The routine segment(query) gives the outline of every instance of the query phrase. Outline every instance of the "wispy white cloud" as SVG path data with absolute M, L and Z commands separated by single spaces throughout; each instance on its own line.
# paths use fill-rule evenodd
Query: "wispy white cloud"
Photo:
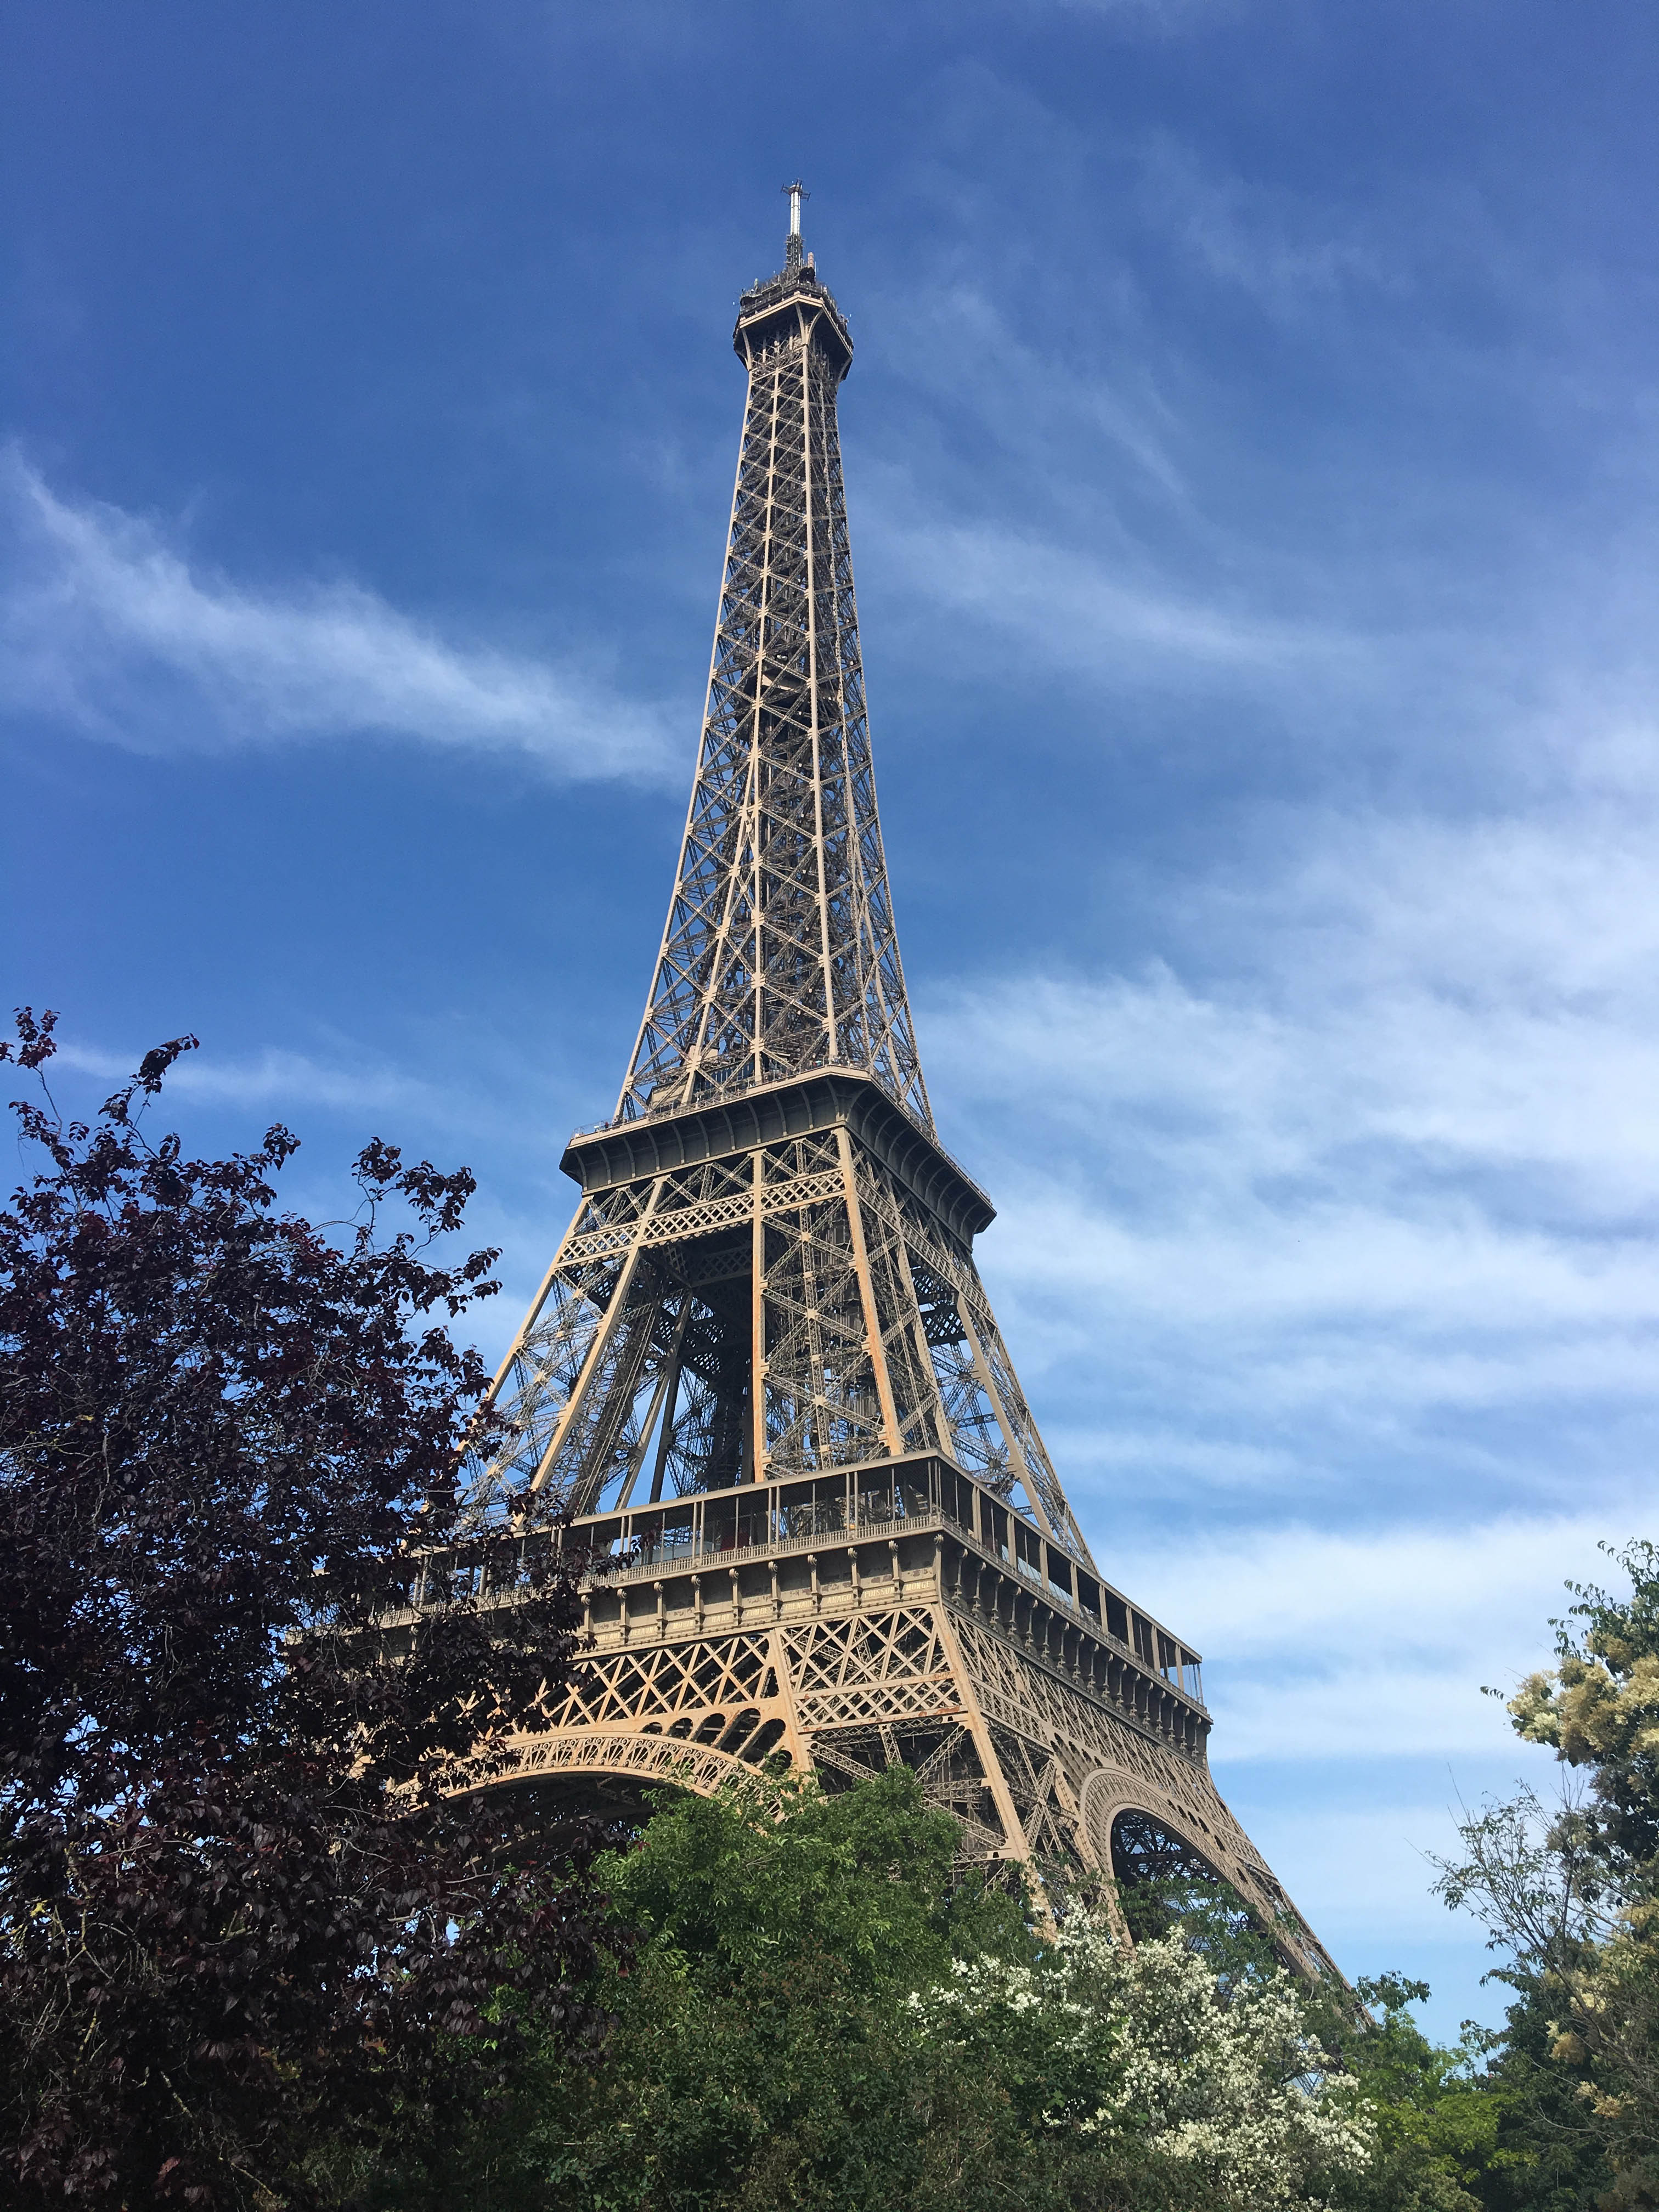
M 375 736 L 524 757 L 561 778 L 657 779 L 678 771 L 678 752 L 658 706 L 628 697 L 590 670 L 449 641 L 357 584 L 337 582 L 256 592 L 191 559 L 157 523 L 101 502 L 62 497 L 15 451 L 0 467 L 0 709 L 146 752 L 198 751 L 319 738 Z
M 1131 459 L 1147 482 L 1179 505 L 1189 498 L 1179 452 L 1187 428 L 1162 389 L 1146 349 L 1123 337 L 1107 359 L 1072 360 L 1036 343 L 1012 321 L 1003 303 L 977 277 L 958 271 L 918 285 L 913 273 L 891 298 L 886 356 L 909 388 L 951 410 L 968 404 L 975 420 L 974 459 L 982 474 L 989 449 L 1016 459 L 1025 476 L 1064 482 L 1060 467 L 1067 463 L 1072 481 L 1122 455 Z
M 963 63 L 951 75 L 951 153 L 926 172 L 947 247 L 917 281 L 908 260 L 890 283 L 882 363 L 902 379 L 904 403 L 886 424 L 883 467 L 853 454 L 863 571 L 905 616 L 904 645 L 927 685 L 993 690 L 1009 714 L 1039 721 L 1054 748 L 1182 744 L 1195 757 L 1266 739 L 1271 763 L 1312 782 L 1367 758 L 1430 782 L 1528 769 L 1539 725 L 1565 703 L 1652 698 L 1652 447 L 1644 385 L 1597 385 L 1590 361 L 1607 331 L 1499 222 L 1482 194 L 1443 170 L 1334 191 L 1274 164 L 1238 165 L 1205 137 L 1147 119 L 1103 142 L 1060 102 L 1043 102 L 1024 77 Z M 993 140 L 1018 154 L 1018 218 L 981 174 L 973 150 Z M 1138 734 L 1134 709 L 1154 694 L 1170 708 Z
M 894 484 L 869 505 L 884 574 L 932 609 L 966 619 L 980 633 L 1014 638 L 1050 672 L 1131 684 L 1152 672 L 1176 690 L 1267 678 L 1320 676 L 1353 675 L 1373 650 L 1361 636 L 1318 622 L 1282 616 L 1244 594 L 1196 590 L 1127 542 L 1105 550 L 1005 521 L 926 511 L 912 486 Z
M 1265 552 L 1210 516 L 1191 479 L 1204 459 L 1205 425 L 1164 384 L 1182 382 L 1127 301 L 1118 302 L 1103 349 L 1075 356 L 1035 341 L 972 276 L 949 275 L 894 300 L 889 356 L 930 431 L 858 471 L 859 539 L 880 588 L 915 605 L 934 655 L 943 629 L 970 666 L 989 648 L 1005 664 L 1012 645 L 1023 672 L 1121 687 L 1153 681 L 1175 690 L 1340 677 L 1350 682 L 1376 653 L 1369 625 L 1331 622 Z
M 1525 1765 L 1537 1757 L 1516 1740 L 1500 1698 L 1482 1695 L 1483 1685 L 1508 1692 L 1522 1675 L 1547 1661 L 1550 1619 L 1565 1609 L 1565 1579 L 1620 1580 L 1596 1545 L 1606 1532 L 1596 1517 L 1584 1515 L 1514 1516 L 1448 1528 L 1399 1523 L 1366 1532 L 1285 1525 L 1159 1551 L 1143 1546 L 1103 1564 L 1206 1651 L 1206 1697 L 1217 1716 L 1217 1748 L 1227 1759 L 1301 1762 L 1344 1755 L 1362 1741 L 1366 1758 L 1439 1756 Z
M 1482 1960 L 1478 1935 L 1468 1920 L 1452 1916 L 1429 1888 L 1435 1874 L 1428 1856 L 1449 1856 L 1457 1850 L 1456 1820 L 1470 1801 L 1459 1784 L 1461 1762 L 1443 1766 L 1441 1796 L 1428 1795 L 1415 1774 L 1413 1790 L 1395 1799 L 1381 1789 L 1376 1806 L 1364 1810 L 1334 1804 L 1316 1789 L 1288 1797 L 1279 1788 L 1251 1795 L 1243 1807 L 1247 1829 L 1320 1936 L 1350 1976 L 1387 1970 L 1423 1975 L 1442 1993 L 1442 1967 L 1451 1966 L 1456 2002 L 1442 2004 L 1437 2033 L 1449 2042 L 1461 2019 L 1473 2015 L 1496 2021 L 1510 1994 L 1501 1987 L 1487 1996 L 1477 1986 Z M 1500 1794 L 1509 1785 L 1493 1775 L 1489 1785 Z M 1224 1796 L 1233 1779 L 1224 1777 Z
M 1121 30 L 1156 36 L 1172 36 L 1194 29 L 1210 29 L 1243 11 L 1249 0 L 1012 0 L 1012 9 L 1021 14 L 1099 18 Z
M 296 1050 L 270 1047 L 238 1059 L 196 1053 L 178 1060 L 166 1079 L 167 1097 L 191 1103 L 296 1109 L 307 1106 L 347 1109 L 398 1107 L 429 1115 L 445 1109 L 446 1093 L 384 1060 L 367 1061 L 360 1054 L 331 1062 Z M 123 1054 L 73 1041 L 59 1044 L 54 1065 L 118 1085 L 130 1079 L 142 1054 Z
M 1659 1414 L 1659 902 L 1649 857 L 1659 807 L 1632 775 L 1616 806 L 1597 788 L 1565 793 L 1553 806 L 1470 823 L 1415 817 L 1304 820 L 1276 869 L 1179 889 L 1158 914 L 1170 957 L 1134 974 L 1019 973 L 962 989 L 923 1025 L 934 1091 L 970 1117 L 967 1146 L 998 1188 L 1004 1212 L 985 1258 L 1027 1341 L 1074 1370 L 1103 1344 L 1166 1386 L 1186 1374 L 1165 1431 L 1173 1462 L 1201 1481 L 1207 1442 L 1182 1435 L 1187 1412 L 1316 1419 L 1304 1455 L 1329 1450 L 1328 1423 L 1401 1438 L 1425 1418 L 1478 1407 L 1505 1416 L 1580 1403 Z M 1124 1407 L 1127 1444 L 1107 1413 L 1090 1420 L 1075 1395 L 1062 1415 L 1074 1450 L 1102 1478 L 1157 1442 L 1141 1407 Z M 1287 1476 L 1282 1425 L 1259 1470 L 1264 1486 Z
M 1150 137 L 1138 149 L 1139 198 L 1146 217 L 1197 258 L 1211 278 L 1243 290 L 1273 314 L 1297 315 L 1349 286 L 1398 295 L 1410 293 L 1425 249 L 1419 240 L 1407 243 L 1396 228 L 1380 231 L 1373 215 L 1342 210 L 1325 194 L 1314 200 L 1200 163 L 1193 148 L 1164 134 Z

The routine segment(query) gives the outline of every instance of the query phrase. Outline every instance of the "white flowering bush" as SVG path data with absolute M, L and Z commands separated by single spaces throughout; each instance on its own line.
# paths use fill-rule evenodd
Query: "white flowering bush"
M 1148 2150 L 1200 2172 L 1221 2201 L 1242 2212 L 1323 2208 L 1332 2189 L 1369 2166 L 1376 2141 L 1372 2116 L 1352 2080 L 1337 2073 L 1307 2031 L 1295 1987 L 1285 1972 L 1236 1982 L 1224 1994 L 1205 1961 L 1177 1931 L 1132 1949 L 1118 1943 L 1103 1920 L 1076 1911 L 1034 1964 L 977 1959 L 957 1963 L 950 1983 L 915 1995 L 910 2007 L 923 2040 L 975 2049 L 1030 2095 L 1029 2122 L 1041 2130 Z

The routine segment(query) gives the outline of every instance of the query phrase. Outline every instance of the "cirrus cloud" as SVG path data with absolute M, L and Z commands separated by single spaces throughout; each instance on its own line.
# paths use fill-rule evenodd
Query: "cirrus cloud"
M 630 698 L 587 668 L 448 640 L 361 585 L 343 580 L 255 592 L 189 558 L 156 523 L 101 501 L 63 498 L 15 451 L 0 470 L 0 711 L 147 753 L 204 751 L 340 737 L 380 737 L 522 758 L 561 780 L 677 781 L 680 764 L 661 706 Z

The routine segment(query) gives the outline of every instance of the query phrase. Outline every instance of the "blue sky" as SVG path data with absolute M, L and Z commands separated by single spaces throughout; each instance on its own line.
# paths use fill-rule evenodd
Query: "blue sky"
M 1343 0 L 635 4 L 16 5 L 3 9 L 6 372 L 0 422 L 0 735 L 6 774 L 3 968 L 10 997 L 63 1008 L 71 1084 L 91 1095 L 161 1036 L 200 1033 L 173 1096 L 192 1141 L 228 1146 L 281 1116 L 301 1133 L 295 1202 L 337 1212 L 345 1163 L 372 1132 L 478 1172 L 477 1230 L 504 1246 L 507 1288 L 480 1331 L 500 1351 L 570 1213 L 562 1138 L 611 1110 L 656 950 L 696 741 L 743 389 L 728 339 L 737 292 L 780 258 L 783 179 L 805 175 L 808 239 L 858 341 L 842 423 L 884 819 L 921 1049 L 944 1138 L 1000 1205 L 980 1257 L 1026 1386 L 1102 1563 L 1205 1650 L 1220 1784 L 1350 1972 L 1401 1965 L 1432 1980 L 1436 2024 L 1497 2013 L 1478 1936 L 1425 1894 L 1451 1803 L 1549 1770 L 1485 1698 L 1540 1656 L 1564 1576 L 1595 1570 L 1596 1540 L 1649 1532 L 1659 1394 L 1659 906 L 1654 696 L 1658 19 L 1646 0 Z

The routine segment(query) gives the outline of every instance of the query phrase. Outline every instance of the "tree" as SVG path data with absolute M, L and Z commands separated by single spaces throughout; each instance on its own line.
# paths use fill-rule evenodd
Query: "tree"
M 1346 2212 L 1477 2212 L 1491 2201 L 1487 2192 L 1501 2106 L 1484 2063 L 1494 2039 L 1468 2022 L 1458 2044 L 1449 2048 L 1431 2044 L 1407 2009 L 1431 1995 L 1427 1984 L 1392 1974 L 1359 1979 L 1353 1991 L 1364 2008 L 1337 2020 L 1325 2008 L 1330 2043 L 1352 2075 L 1377 2128 L 1375 2153 L 1370 2166 L 1347 2180 L 1338 2198 Z
M 514 1833 L 499 1814 L 444 1798 L 444 1762 L 520 1719 L 568 1665 L 576 1612 L 568 1577 L 543 1553 L 518 1605 L 496 1612 L 473 1597 L 410 1614 L 411 1564 L 454 1533 L 457 1464 L 487 1379 L 475 1353 L 456 1348 L 445 1324 L 494 1288 L 488 1250 L 441 1266 L 431 1245 L 457 1231 L 474 1182 L 372 1142 L 356 1164 L 362 1213 L 339 1238 L 276 1206 L 275 1182 L 297 1141 L 276 1126 L 252 1152 L 204 1161 L 143 1132 L 143 1111 L 192 1037 L 161 1046 L 89 1124 L 64 1119 L 45 1084 L 53 1020 L 25 1013 L 1 1053 L 41 1085 L 16 1110 L 41 1169 L 0 1216 L 0 2149 L 10 2203 L 295 2208 L 331 2199 L 326 2146 L 372 2142 L 392 2120 L 416 2153 L 456 2109 L 500 2091 L 522 2055 L 525 2039 L 491 2011 L 504 1982 L 534 1999 L 543 2041 L 584 2034 L 599 1926 L 578 1866 L 592 1840 Z M 385 1237 L 376 1221 L 393 1206 L 409 1225 Z
M 1629 1598 L 1616 1598 L 1593 1586 L 1570 1585 L 1577 1601 L 1557 1627 L 1557 1667 L 1528 1676 L 1508 1708 L 1523 1739 L 1553 1747 L 1562 1759 L 1589 1772 L 1595 1812 L 1596 1849 L 1612 1870 L 1639 1886 L 1659 1858 L 1659 1547 L 1640 1540 L 1613 1554 L 1632 1584 Z
M 1108 2155 L 1139 2157 L 1195 2181 L 1200 2199 L 1242 2212 L 1324 2204 L 1330 2188 L 1364 2171 L 1373 2154 L 1374 2127 L 1354 2080 L 1337 2071 L 1310 2033 L 1303 1996 L 1284 1968 L 1237 1976 L 1226 1988 L 1179 1928 L 1129 1948 L 1117 1942 L 1103 1917 L 1077 1908 L 1028 1961 L 971 1959 L 957 1962 L 951 1982 L 918 1999 L 915 2008 L 921 2034 L 1020 2084 L 1026 2131 L 1075 2172 L 1097 2144 Z
M 1550 1747 L 1588 1783 L 1547 1809 L 1529 1789 L 1462 1824 L 1462 1857 L 1442 1865 L 1437 1887 L 1449 1903 L 1474 1910 L 1507 1964 L 1498 1971 L 1520 1991 L 1504 2066 L 1528 2090 L 1531 2155 L 1571 2188 L 1605 2161 L 1596 2200 L 1605 2206 L 1659 2204 L 1659 1548 L 1638 1541 L 1615 1555 L 1632 1582 L 1627 1599 L 1572 1584 L 1576 1601 L 1557 1627 L 1557 1666 L 1528 1676 L 1508 1707 L 1519 1735 Z
M 1295 2212 L 1363 2167 L 1372 2129 L 1352 2083 L 1301 2078 L 1316 2065 L 1294 1986 L 1273 1962 L 1226 1987 L 1178 1932 L 1127 1953 L 1075 1901 L 1056 1939 L 1015 1893 L 959 1875 L 957 1824 L 926 1804 L 915 1776 L 896 1767 L 832 1796 L 787 1778 L 708 1799 L 663 1797 L 633 1847 L 614 1853 L 599 1869 L 632 1948 L 602 1992 L 617 2022 L 602 2064 L 553 2053 L 539 2083 L 527 2079 L 511 2112 L 454 2142 L 449 2166 L 422 2185 L 384 2166 L 368 2186 L 372 2202 L 404 2212 L 463 2203 L 480 2212 L 590 2212 L 626 2205 L 662 2212 L 862 2212 L 889 2205 L 927 2212 Z
M 673 2212 L 717 2207 L 974 2206 L 984 2173 L 963 2173 L 964 2152 L 988 2172 L 1005 2170 L 1004 2108 L 993 2087 L 945 2077 L 921 2053 L 905 2005 L 909 1990 L 948 1972 L 954 1946 L 1003 1948 L 1026 1941 L 1018 1899 L 953 1879 L 956 1822 L 926 1808 L 912 1776 L 899 1770 L 834 1797 L 784 1775 L 708 1799 L 664 1793 L 635 1843 L 608 1856 L 596 1870 L 630 1944 L 593 1993 L 616 2022 L 600 2063 L 550 2050 L 540 2080 L 526 2082 L 514 2118 L 455 2139 L 447 2168 L 424 2183 L 398 2166 L 382 2167 L 372 2201 L 390 2207 L 558 2208 L 561 2212 L 633 2205 Z

